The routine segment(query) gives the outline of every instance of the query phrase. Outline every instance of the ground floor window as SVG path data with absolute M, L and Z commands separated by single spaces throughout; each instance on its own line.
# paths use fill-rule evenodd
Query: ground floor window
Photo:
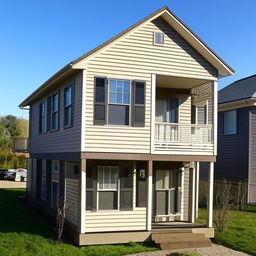
M 90 167 L 87 168 L 86 174 L 86 210 L 129 210 L 133 208 L 133 173 L 132 168 L 125 168 L 117 166 L 98 166 L 94 173 Z
M 40 196 L 41 200 L 46 200 L 46 160 L 42 160 L 42 165 L 41 180 L 41 191 Z
M 59 182 L 55 181 L 53 181 L 52 184 L 52 197 L 51 204 L 52 208 L 57 208 L 57 206 L 59 198 Z
M 56 208 L 58 203 L 59 197 L 59 184 L 60 166 L 60 161 L 56 160 L 53 160 L 52 163 L 52 184 L 51 189 L 52 187 L 51 198 L 51 204 L 52 208 Z

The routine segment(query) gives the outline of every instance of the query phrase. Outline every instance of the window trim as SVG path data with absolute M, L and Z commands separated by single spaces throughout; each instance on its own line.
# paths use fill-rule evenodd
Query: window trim
M 232 109 L 234 110 L 223 111 L 223 131 L 221 135 L 234 135 L 238 134 L 238 125 L 237 120 L 238 114 L 237 109 Z M 235 132 L 228 132 L 230 133 L 225 132 L 225 114 L 230 112 L 235 112 Z
M 132 125 L 132 117 L 131 113 L 132 103 L 132 80 L 129 79 L 117 78 L 106 77 L 107 82 L 106 87 L 106 91 L 107 97 L 105 101 L 106 107 L 106 109 L 105 124 L 109 126 L 119 126 L 131 127 Z M 109 80 L 116 80 L 129 81 L 130 85 L 130 102 L 129 104 L 117 103 L 110 103 L 109 100 Z M 129 108 L 129 123 L 128 125 L 116 124 L 110 124 L 109 121 L 109 105 L 126 106 L 130 107 Z
M 46 134 L 47 132 L 47 100 L 45 99 L 39 102 L 39 134 Z M 42 104 L 44 104 L 44 109 L 45 107 L 44 112 L 45 112 L 44 119 L 44 126 L 45 128 L 43 132 L 42 127 L 42 122 L 41 107 Z
M 50 132 L 54 132 L 59 130 L 59 118 L 60 110 L 59 112 L 60 108 L 59 110 L 60 103 L 60 99 L 59 95 L 60 95 L 59 91 L 57 91 L 51 95 L 51 110 L 50 117 L 51 115 L 50 124 Z M 54 113 L 53 110 L 53 98 L 56 94 L 57 98 L 57 109 Z M 57 120 L 56 127 L 57 128 L 53 129 L 53 121 L 52 123 L 53 114 L 57 113 L 55 114 L 57 114 Z
M 74 112 L 73 114 L 74 106 L 74 83 L 72 83 L 70 84 L 64 88 L 63 93 L 63 128 L 65 129 L 73 127 L 73 116 Z M 65 93 L 70 87 L 71 89 L 71 103 L 67 106 L 65 106 Z M 65 124 L 65 109 L 69 107 L 71 107 L 71 115 L 70 122 L 69 124 Z
M 156 31 L 152 33 L 154 34 L 153 37 L 153 44 L 157 46 L 164 46 L 164 41 L 165 43 L 164 37 L 164 33 L 162 32 Z M 157 43 L 156 40 L 156 34 L 158 34 L 158 33 L 162 35 L 163 42 L 161 43 Z

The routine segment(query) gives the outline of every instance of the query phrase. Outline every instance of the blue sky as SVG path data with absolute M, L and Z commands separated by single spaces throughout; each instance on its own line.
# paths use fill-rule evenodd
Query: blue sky
M 28 0 L 0 0 L 0 75 L 0 115 L 10 114 L 27 117 L 26 111 L 18 109 L 18 105 L 23 99 L 63 66 L 151 13 L 165 5 L 166 5 L 230 65 L 236 70 L 236 74 L 231 77 L 220 79 L 219 88 L 226 86 L 233 81 L 256 73 L 256 35 L 255 31 L 256 23 L 256 0 L 214 0 L 210 1 L 202 0 L 108 0 L 91 1 L 87 0 L 63 0 L 59 1 L 49 0 L 40 1 Z

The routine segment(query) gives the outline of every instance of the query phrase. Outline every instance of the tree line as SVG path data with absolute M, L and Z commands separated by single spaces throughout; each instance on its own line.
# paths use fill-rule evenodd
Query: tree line
M 8 115 L 4 116 L 0 116 L 0 168 L 13 169 L 22 168 L 26 168 L 26 157 L 21 155 L 16 155 L 12 152 L 13 140 L 16 138 L 27 138 L 28 136 L 28 120 L 23 118 L 21 118 L 11 115 Z

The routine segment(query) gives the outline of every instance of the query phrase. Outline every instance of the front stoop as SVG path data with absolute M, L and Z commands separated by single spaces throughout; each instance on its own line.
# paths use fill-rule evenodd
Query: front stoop
M 180 249 L 187 248 L 191 248 L 208 247 L 212 246 L 211 240 L 210 239 L 205 237 L 205 234 L 201 233 L 192 233 L 192 230 L 190 230 L 186 229 L 186 231 L 174 233 L 173 231 L 169 232 L 166 230 L 162 230 L 162 232 L 156 232 L 152 233 L 152 240 L 161 247 L 159 249 L 166 250 Z

